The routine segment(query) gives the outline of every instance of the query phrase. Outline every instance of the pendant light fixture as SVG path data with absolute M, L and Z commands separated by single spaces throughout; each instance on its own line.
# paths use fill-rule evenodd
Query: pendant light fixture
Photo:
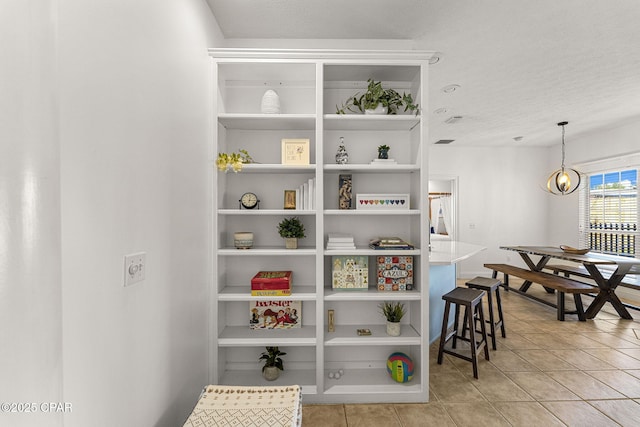
M 566 121 L 557 123 L 557 125 L 562 127 L 562 159 L 561 168 L 553 172 L 549 177 L 547 181 L 547 190 L 554 195 L 567 195 L 576 191 L 580 184 L 581 180 L 581 175 L 577 170 L 565 167 L 565 126 L 569 123 Z

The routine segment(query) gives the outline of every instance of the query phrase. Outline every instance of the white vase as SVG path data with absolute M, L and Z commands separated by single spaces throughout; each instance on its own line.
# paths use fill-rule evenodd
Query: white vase
M 400 336 L 401 334 L 401 326 L 400 322 L 393 322 L 387 321 L 386 328 L 387 326 L 387 334 L 391 336 Z
M 270 89 L 265 92 L 262 98 L 261 107 L 261 112 L 265 114 L 276 114 L 280 113 L 280 103 L 278 94 L 273 90 Z
M 378 106 L 374 109 L 365 109 L 364 113 L 367 115 L 382 115 L 387 114 L 387 107 L 383 106 L 382 104 L 378 104 Z

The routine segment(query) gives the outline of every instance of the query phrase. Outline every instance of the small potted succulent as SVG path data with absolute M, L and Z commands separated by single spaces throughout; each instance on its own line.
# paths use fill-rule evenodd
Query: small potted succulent
M 385 317 L 387 321 L 387 334 L 391 336 L 400 336 L 401 328 L 400 322 L 402 318 L 406 312 L 404 306 L 404 304 L 398 301 L 396 302 L 391 302 L 385 301 L 379 305 L 380 310 Z
M 282 220 L 278 225 L 278 231 L 281 237 L 285 238 L 285 247 L 288 249 L 297 249 L 297 240 L 300 238 L 306 238 L 305 229 L 303 224 L 298 217 L 290 217 Z
M 341 107 L 336 106 L 336 114 L 344 114 L 348 111 L 356 113 L 375 114 L 397 114 L 400 107 L 404 107 L 404 111 L 413 111 L 417 117 L 420 111 L 419 105 L 414 102 L 411 93 L 404 93 L 401 95 L 396 91 L 392 89 L 384 89 L 381 82 L 377 82 L 372 79 L 368 79 L 367 91 L 363 94 L 357 93 L 344 102 Z
M 275 380 L 279 377 L 280 373 L 283 369 L 283 361 L 281 357 L 287 353 L 279 351 L 279 347 L 275 346 L 276 347 L 266 347 L 266 351 L 261 353 L 259 360 L 264 360 L 265 362 L 262 368 L 262 374 L 265 379 L 269 381 Z
M 378 159 L 388 159 L 388 153 L 390 149 L 391 148 L 387 145 L 381 145 L 377 147 L 378 153 Z

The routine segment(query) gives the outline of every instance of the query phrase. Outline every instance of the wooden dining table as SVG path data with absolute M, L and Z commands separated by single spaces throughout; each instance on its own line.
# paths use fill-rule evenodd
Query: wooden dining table
M 579 254 L 563 250 L 558 247 L 542 246 L 500 246 L 500 249 L 518 252 L 522 259 L 532 271 L 541 271 L 551 259 L 559 259 L 575 263 L 582 264 L 589 274 L 589 278 L 597 285 L 598 292 L 594 299 L 585 312 L 586 318 L 590 319 L 595 317 L 605 304 L 609 302 L 623 319 L 632 319 L 631 315 L 615 293 L 616 289 L 627 274 L 638 274 L 640 270 L 640 259 L 636 258 L 593 253 Z M 525 281 L 519 290 L 525 293 L 530 286 L 531 282 Z M 541 257 L 535 263 L 531 258 L 532 255 Z M 614 271 L 610 274 L 602 273 L 609 269 Z

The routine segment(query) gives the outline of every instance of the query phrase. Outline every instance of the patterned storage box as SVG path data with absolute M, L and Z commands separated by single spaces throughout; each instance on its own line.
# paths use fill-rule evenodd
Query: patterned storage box
M 413 279 L 414 275 L 413 262 L 413 256 L 398 256 L 392 255 L 390 256 L 377 256 L 377 286 L 379 291 L 400 291 L 413 290 Z

